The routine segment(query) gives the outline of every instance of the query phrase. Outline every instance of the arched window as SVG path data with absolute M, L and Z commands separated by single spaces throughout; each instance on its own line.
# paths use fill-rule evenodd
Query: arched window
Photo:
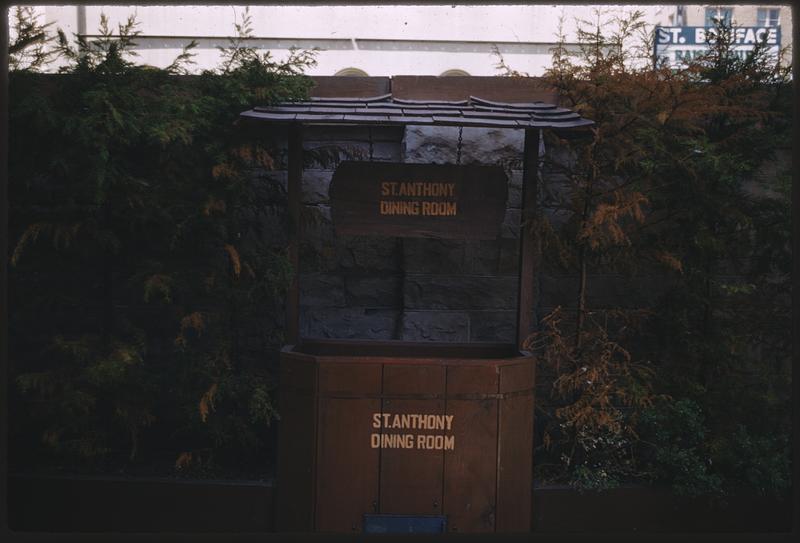
M 352 67 L 351 67 L 340 70 L 333 75 L 338 76 L 349 76 L 368 77 L 368 74 L 364 71 L 360 69 Z
M 467 72 L 463 70 L 459 69 L 450 69 L 440 74 L 440 77 L 457 76 L 468 76 L 471 75 Z

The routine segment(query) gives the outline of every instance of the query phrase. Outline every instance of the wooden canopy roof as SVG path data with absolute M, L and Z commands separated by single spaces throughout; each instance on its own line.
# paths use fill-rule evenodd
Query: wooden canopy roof
M 544 102 L 514 103 L 492 101 L 473 96 L 460 101 L 398 99 L 389 94 L 367 98 L 347 98 L 313 97 L 309 101 L 280 103 L 274 106 L 256 107 L 240 114 L 245 118 L 274 123 L 291 123 L 309 125 L 331 124 L 338 125 L 421 125 L 526 129 L 537 128 L 570 129 L 591 126 L 593 122 L 568 109 Z

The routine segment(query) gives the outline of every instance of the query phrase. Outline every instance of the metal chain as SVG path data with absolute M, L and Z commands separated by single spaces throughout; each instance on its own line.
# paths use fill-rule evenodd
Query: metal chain
M 459 126 L 458 140 L 457 145 L 457 160 L 455 164 L 460 165 L 461 160 L 462 142 L 462 135 L 463 127 Z
M 372 162 L 373 160 L 373 146 L 372 131 L 371 127 L 368 127 L 369 149 L 369 161 Z

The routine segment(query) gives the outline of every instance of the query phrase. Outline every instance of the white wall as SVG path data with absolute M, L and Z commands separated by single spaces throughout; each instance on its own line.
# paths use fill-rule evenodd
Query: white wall
M 307 73 L 314 75 L 332 75 L 346 67 L 356 67 L 374 76 L 407 74 L 436 75 L 451 69 L 462 69 L 473 75 L 496 75 L 497 57 L 491 53 L 496 45 L 510 66 L 519 71 L 540 76 L 550 63 L 550 48 L 557 39 L 559 20 L 563 18 L 567 42 L 575 42 L 576 18 L 595 19 L 592 6 L 522 5 L 450 6 L 414 6 L 254 6 L 250 8 L 255 44 L 271 51 L 276 58 L 285 58 L 291 45 L 301 48 L 319 47 L 318 65 Z M 142 34 L 138 41 L 139 62 L 162 67 L 168 65 L 192 37 L 198 41 L 195 70 L 215 67 L 219 57 L 217 47 L 226 45 L 244 11 L 244 6 L 73 6 L 45 7 L 46 18 L 69 33 L 76 32 L 96 33 L 102 11 L 113 25 L 124 22 L 128 15 L 135 14 Z M 641 8 L 651 20 L 658 6 L 605 6 L 606 17 Z

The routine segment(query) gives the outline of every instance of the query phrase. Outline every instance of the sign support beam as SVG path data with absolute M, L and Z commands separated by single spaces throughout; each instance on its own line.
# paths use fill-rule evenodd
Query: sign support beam
M 538 187 L 539 149 L 541 133 L 540 129 L 527 129 L 525 133 L 523 163 L 523 172 L 519 240 L 519 276 L 516 344 L 521 350 L 527 337 L 533 330 L 533 310 L 535 302 L 536 260 L 538 253 L 538 238 L 532 230 L 534 220 L 536 216 L 536 206 Z
M 292 268 L 292 279 L 286 295 L 285 334 L 285 344 L 296 345 L 299 338 L 299 289 L 298 285 L 299 271 L 299 244 L 302 237 L 301 226 L 301 187 L 303 167 L 302 125 L 294 123 L 289 126 L 288 151 L 288 172 L 287 187 L 288 209 L 288 244 L 287 257 Z

